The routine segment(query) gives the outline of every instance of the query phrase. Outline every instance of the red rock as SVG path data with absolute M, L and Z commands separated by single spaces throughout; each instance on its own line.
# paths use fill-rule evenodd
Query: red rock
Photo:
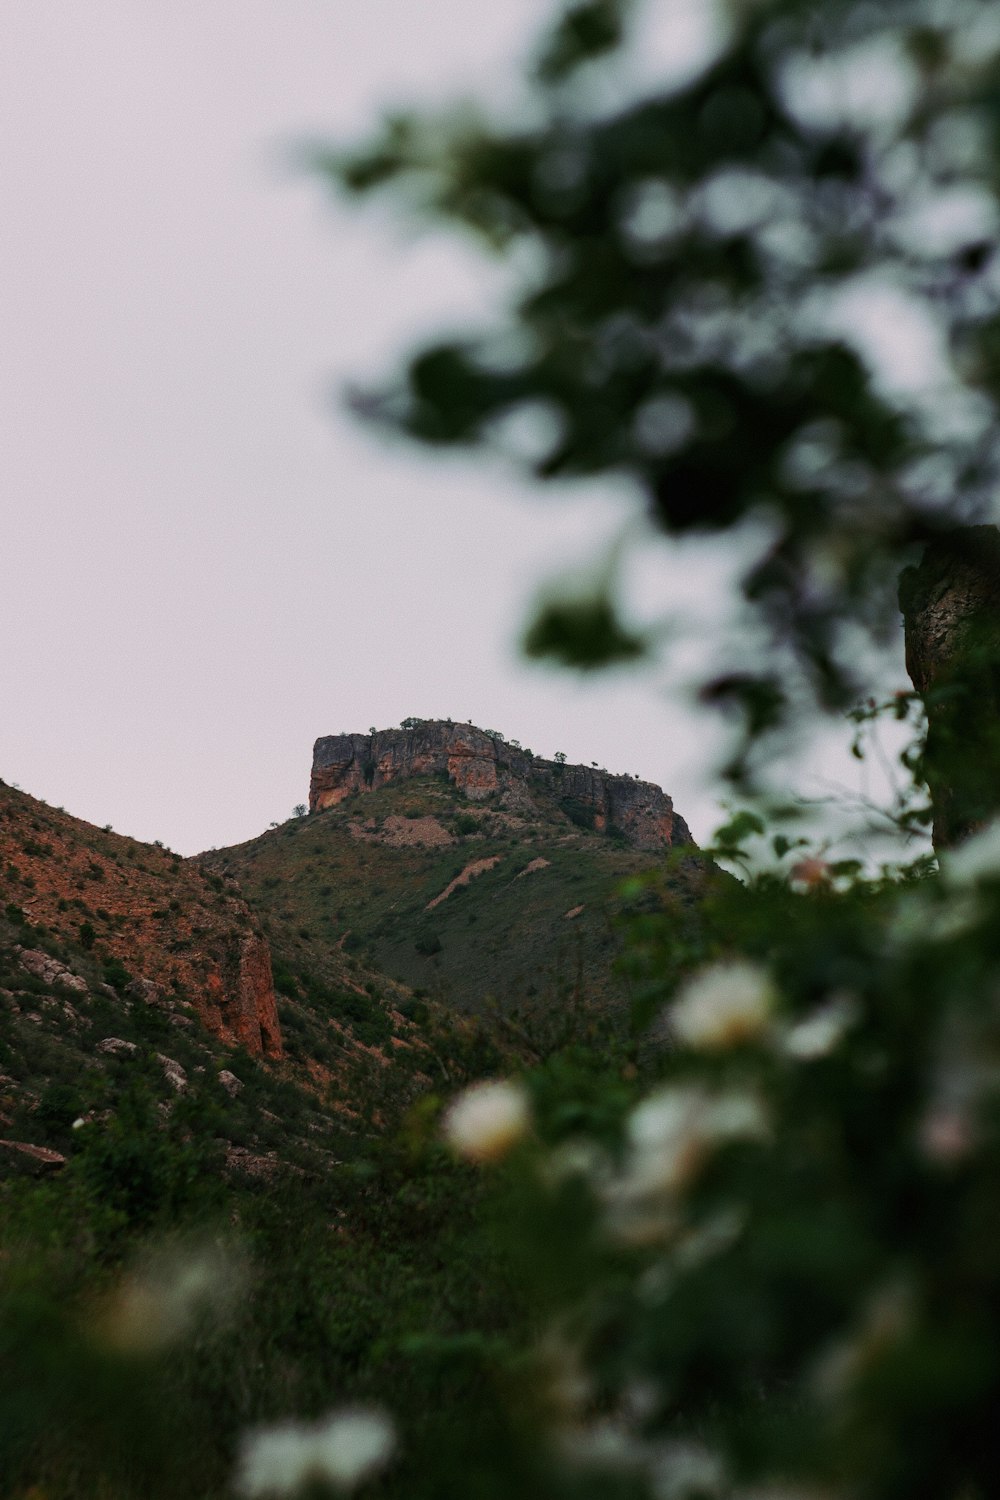
M 167 850 L 103 830 L 0 784 L 0 864 L 18 884 L 11 886 L 28 923 L 43 924 L 60 942 L 78 944 L 84 919 L 93 928 L 94 962 L 117 959 L 132 977 L 125 989 L 126 1001 L 174 1012 L 193 1011 L 212 1034 L 229 1045 L 243 1045 L 253 1056 L 281 1057 L 282 1047 L 268 946 L 246 903 L 191 861 L 182 860 Z M 24 946 L 17 951 L 21 966 L 48 984 L 83 991 L 87 982 L 39 948 Z M 117 1001 L 122 998 L 115 989 L 97 982 L 94 989 Z
M 319 738 L 314 747 L 309 806 L 312 812 L 325 810 L 355 792 L 365 793 L 401 779 L 437 774 L 445 776 L 471 800 L 480 800 L 497 793 L 522 796 L 542 792 L 548 799 L 572 804 L 592 815 L 594 831 L 621 834 L 633 848 L 652 850 L 694 844 L 688 827 L 674 811 L 671 799 L 654 784 L 592 768 L 540 759 L 471 725 L 424 720 L 412 728 Z
M 34 1176 L 48 1175 L 62 1169 L 66 1164 L 66 1157 L 56 1151 L 24 1142 L 4 1139 L 0 1139 L 0 1152 L 7 1162 L 16 1169 Z

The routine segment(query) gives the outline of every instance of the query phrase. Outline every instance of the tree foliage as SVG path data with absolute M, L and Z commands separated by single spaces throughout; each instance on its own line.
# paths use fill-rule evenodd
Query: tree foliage
M 855 628 L 895 629 L 895 583 L 901 560 L 945 527 L 985 517 L 996 482 L 997 315 L 998 43 L 995 7 L 977 0 L 899 0 L 874 8 L 854 0 L 736 0 L 717 8 L 725 40 L 693 79 L 627 94 L 627 62 L 603 88 L 600 75 L 621 53 L 636 6 L 624 0 L 571 5 L 539 48 L 523 125 L 464 110 L 432 117 L 397 113 L 360 149 L 319 154 L 320 165 L 353 194 L 387 190 L 410 211 L 471 231 L 511 265 L 512 302 L 492 325 L 420 348 L 382 389 L 354 394 L 357 409 L 428 444 L 503 447 L 530 415 L 536 430 L 526 467 L 542 482 L 600 475 L 629 478 L 644 496 L 651 519 L 669 535 L 728 532 L 756 521 L 741 584 L 774 649 L 766 660 L 723 664 L 708 694 L 741 710 L 752 737 L 782 724 L 795 693 L 795 664 L 821 703 L 842 708 L 859 692 Z M 541 619 L 528 643 L 575 665 L 592 666 L 596 631 L 612 660 L 639 648 L 608 605 L 604 617 Z M 873 361 L 894 364 L 893 383 L 878 377 Z
M 511 265 L 512 301 L 492 325 L 418 349 L 380 389 L 354 394 L 357 410 L 428 445 L 507 448 L 542 483 L 602 475 L 630 481 L 663 532 L 743 537 L 742 597 L 765 628 L 758 651 L 719 661 L 702 697 L 740 715 L 745 738 L 734 776 L 785 726 L 802 689 L 829 710 L 858 704 L 858 627 L 880 640 L 896 629 L 899 570 L 927 555 L 903 585 L 910 617 L 939 600 L 956 529 L 990 519 L 997 474 L 1000 23 L 992 4 L 927 0 L 737 0 L 719 9 L 720 43 L 701 67 L 657 88 L 621 89 L 635 7 L 626 0 L 586 0 L 565 8 L 539 48 L 521 123 L 464 112 L 393 116 L 370 143 L 319 162 L 351 194 L 386 190 L 410 211 L 473 233 Z M 942 845 L 982 829 L 935 874 L 927 860 L 880 882 L 812 857 L 780 830 L 771 842 L 786 871 L 715 892 L 694 937 L 638 889 L 627 951 L 643 1065 L 630 1085 L 592 1059 L 554 1062 L 534 1077 L 535 1141 L 512 1172 L 525 1277 L 539 1286 L 541 1334 L 533 1356 L 552 1493 L 666 1496 L 985 1497 L 997 1488 L 990 1433 L 999 1392 L 1000 1036 L 995 1003 L 1000 836 L 984 823 L 997 804 L 996 727 L 960 755 L 966 713 L 996 702 L 995 630 L 959 607 L 955 632 L 916 685 L 931 718 L 928 765 Z M 544 612 L 527 633 L 528 650 L 586 669 L 642 650 L 609 596 Z M 717 852 L 740 859 L 744 841 L 767 832 L 755 813 L 734 814 Z M 877 709 L 852 709 L 860 730 Z

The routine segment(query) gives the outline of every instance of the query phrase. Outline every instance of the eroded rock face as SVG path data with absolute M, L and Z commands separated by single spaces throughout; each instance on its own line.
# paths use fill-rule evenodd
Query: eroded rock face
M 50 955 L 41 951 L 15 946 L 14 952 L 17 954 L 20 965 L 25 971 L 49 984 L 58 984 L 77 993 L 85 993 L 87 989 L 86 981 L 81 977 L 71 972 L 67 967 Z
M 315 743 L 310 793 L 311 812 L 332 806 L 354 791 L 376 789 L 400 778 L 444 773 L 471 798 L 486 797 L 499 786 L 497 742 L 474 726 L 448 724 L 444 721 L 428 721 L 413 729 L 380 731 L 370 735 L 355 734 L 322 738 Z
M 223 1040 L 242 1045 L 253 1056 L 281 1057 L 283 1051 L 273 981 L 269 948 L 262 934 L 250 932 L 241 937 L 218 972 L 207 975 L 209 1002 L 208 1013 L 202 1012 L 202 1018 L 208 1029 Z
M 555 800 L 573 821 L 597 831 L 622 834 L 633 848 L 651 850 L 694 843 L 686 823 L 675 813 L 671 799 L 654 784 L 579 765 L 561 764 L 535 757 L 475 727 L 443 721 L 423 721 L 413 728 L 324 737 L 315 743 L 310 789 L 310 811 L 317 812 L 334 805 L 353 793 L 375 790 L 401 778 L 441 774 L 473 801 L 499 793 L 522 799 L 536 790 Z

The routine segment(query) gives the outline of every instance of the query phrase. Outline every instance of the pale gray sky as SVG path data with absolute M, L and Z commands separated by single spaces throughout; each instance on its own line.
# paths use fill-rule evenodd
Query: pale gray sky
M 555 751 L 660 782 L 702 838 L 715 823 L 709 731 L 644 672 L 585 684 L 519 661 L 515 640 L 535 588 L 555 569 L 590 559 L 634 512 L 606 487 L 535 496 L 501 471 L 382 444 L 338 410 L 330 394 L 347 379 L 379 371 L 420 334 L 482 314 L 502 293 L 498 271 L 445 237 L 409 238 L 382 213 L 332 205 L 319 183 L 289 171 L 288 145 L 303 137 L 357 138 L 388 103 L 503 90 L 543 9 L 533 0 L 482 7 L 460 0 L 96 0 L 82 6 L 0 0 L 0 202 L 0 483 L 4 497 L 3 686 L 0 775 L 80 816 L 190 852 L 251 837 L 305 798 L 314 737 L 395 724 L 405 715 L 469 717 L 550 756 Z M 631 581 L 641 608 L 698 619 L 711 611 L 723 565 L 665 565 L 660 543 L 636 562 Z M 706 7 L 685 5 L 692 35 Z

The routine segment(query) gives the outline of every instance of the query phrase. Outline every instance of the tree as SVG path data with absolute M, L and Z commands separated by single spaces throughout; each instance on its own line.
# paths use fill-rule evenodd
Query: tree
M 748 542 L 742 589 L 770 644 L 755 663 L 721 660 L 704 698 L 741 717 L 748 738 L 730 771 L 745 776 L 748 747 L 786 724 L 806 688 L 824 707 L 840 709 L 866 688 L 856 649 L 858 625 L 880 637 L 895 626 L 895 578 L 913 546 L 986 514 L 997 479 L 994 224 L 999 163 L 993 142 L 997 51 L 989 5 L 966 0 L 938 13 L 921 0 L 901 0 L 875 13 L 854 0 L 732 5 L 728 41 L 695 79 L 606 108 L 590 76 L 623 45 L 634 6 L 626 0 L 587 0 L 567 8 L 535 59 L 531 121 L 519 129 L 464 112 L 428 120 L 400 113 L 363 149 L 321 155 L 321 164 L 354 194 L 393 189 L 409 208 L 474 231 L 493 252 L 519 258 L 510 313 L 485 330 L 424 347 L 384 389 L 354 393 L 355 409 L 431 445 L 491 446 L 510 418 L 528 410 L 547 418 L 548 443 L 525 464 L 540 481 L 605 474 L 629 477 L 644 492 L 651 519 L 670 535 L 726 532 L 763 522 Z M 528 634 L 533 648 L 579 666 L 634 656 L 644 645 L 620 619 L 609 596 L 549 605 Z M 918 393 L 893 398 L 846 329 L 863 322 L 886 342 L 895 323 L 912 339 L 944 335 L 933 404 Z M 842 307 L 842 324 L 817 309 Z
M 779 1492 L 885 1500 L 988 1495 L 996 1489 L 993 1430 L 1000 1391 L 1000 1023 L 994 998 L 1000 922 L 1000 829 L 982 826 L 998 802 L 997 530 L 986 523 L 998 475 L 1000 140 L 1000 28 L 988 3 L 732 0 L 726 36 L 696 76 L 627 97 L 600 76 L 624 52 L 634 7 L 625 0 L 582 0 L 563 9 L 537 54 L 525 124 L 395 115 L 367 147 L 324 155 L 322 166 L 354 194 L 383 189 L 510 256 L 516 293 L 495 327 L 424 347 L 381 390 L 354 393 L 356 410 L 430 445 L 494 446 L 526 409 L 543 418 L 546 441 L 525 463 L 541 482 L 605 474 L 630 478 L 666 534 L 739 534 L 747 551 L 741 593 L 756 626 L 702 686 L 702 698 L 736 714 L 743 734 L 727 774 L 747 790 L 806 700 L 839 712 L 869 687 L 858 632 L 879 643 L 897 626 L 899 573 L 910 667 L 930 725 L 923 757 L 941 847 L 979 829 L 936 873 L 927 860 L 878 881 L 813 857 L 779 829 L 771 846 L 792 868 L 710 889 L 694 937 L 638 883 L 626 963 L 639 1029 L 656 1019 L 627 1075 L 569 1058 L 529 1078 L 535 1137 L 516 1172 L 525 1264 L 549 1321 L 535 1364 L 541 1427 L 556 1428 L 560 1493 L 732 1497 Z M 610 577 L 602 592 L 546 606 L 527 634 L 528 647 L 582 669 L 632 657 L 647 644 L 620 616 Z M 901 331 L 928 351 L 923 391 L 878 354 Z M 755 812 L 739 811 L 719 836 L 719 851 L 737 857 L 767 829 Z

